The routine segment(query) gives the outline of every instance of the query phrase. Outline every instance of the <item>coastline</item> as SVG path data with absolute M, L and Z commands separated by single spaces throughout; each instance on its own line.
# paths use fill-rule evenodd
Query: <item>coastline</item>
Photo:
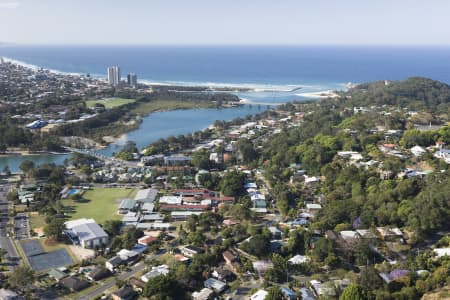
M 327 91 L 314 92 L 306 93 L 302 93 L 296 94 L 297 96 L 314 98 L 318 99 L 327 98 L 335 98 L 340 96 L 334 91 L 330 90 L 325 90 Z
M 224 103 L 217 107 L 216 103 L 199 103 L 195 102 L 177 103 L 171 103 L 163 100 L 165 107 L 160 103 L 144 104 L 133 111 L 139 116 L 132 124 L 125 124 L 127 128 L 125 131 L 116 133 L 118 135 L 107 135 L 100 137 L 102 141 L 91 138 L 81 137 L 74 137 L 79 140 L 81 146 L 85 145 L 87 149 L 93 149 L 100 150 L 108 147 L 109 145 L 120 142 L 130 132 L 137 129 L 141 126 L 141 118 L 146 117 L 154 113 L 178 110 L 183 110 L 205 108 L 221 108 L 225 109 L 245 105 L 270 106 L 274 106 L 289 102 L 288 100 L 281 102 L 264 102 L 267 97 L 260 102 L 256 99 L 249 99 L 244 97 L 246 93 L 251 98 L 253 93 L 264 93 L 268 94 L 280 92 L 311 99 L 318 98 L 337 97 L 336 93 L 330 90 L 319 91 L 315 92 L 295 93 L 301 90 L 310 88 L 313 89 L 319 88 L 321 86 L 296 85 L 288 84 L 284 85 L 262 84 L 250 84 L 246 83 L 236 84 L 206 82 L 202 83 L 196 82 L 176 82 L 174 81 L 161 83 L 167 86 L 172 86 L 177 83 L 180 88 L 180 83 L 187 88 L 198 87 L 209 88 L 205 92 L 223 91 L 219 89 L 227 89 L 226 92 L 235 95 L 240 102 Z M 4 61 L 37 71 L 43 69 L 55 74 L 80 77 L 84 74 L 66 72 L 45 68 L 8 57 L 2 57 Z M 45 154 L 66 154 L 69 152 L 64 152 L 60 153 L 56 152 L 40 151 L 35 152 L 25 151 L 15 151 L 10 153 L 0 154 L 0 156 L 37 156 Z M 94 78 L 103 81 L 105 80 L 104 76 L 94 76 Z M 157 82 L 148 81 L 144 79 L 140 81 L 149 84 L 154 84 Z M 88 139 L 91 141 L 83 141 L 82 139 Z M 62 138 L 70 139 L 70 137 L 60 137 Z M 243 95 L 238 94 L 244 91 Z M 152 109 L 151 105 L 155 105 Z
M 249 83 L 213 82 L 183 81 L 161 80 L 144 78 L 140 78 L 139 82 L 146 85 L 153 86 L 195 87 L 208 88 L 212 89 L 212 92 L 219 92 L 224 91 L 232 93 L 246 92 L 253 93 L 262 93 L 283 92 L 287 93 L 309 88 L 317 87 L 315 86 L 306 84 L 298 83 L 275 84 L 257 83 Z M 32 69 L 36 71 L 43 69 L 56 74 L 67 75 L 81 77 L 85 75 L 84 73 L 76 72 L 67 72 L 63 71 L 40 66 L 30 63 L 5 56 L 0 56 L 5 62 L 9 62 L 24 67 Z M 102 81 L 106 81 L 106 76 L 102 74 L 89 73 L 91 77 Z

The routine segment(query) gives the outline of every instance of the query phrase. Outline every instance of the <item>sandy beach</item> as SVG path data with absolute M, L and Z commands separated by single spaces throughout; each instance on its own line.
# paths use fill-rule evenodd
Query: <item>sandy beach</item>
M 335 91 L 331 91 L 331 90 L 329 91 L 325 91 L 306 93 L 302 93 L 296 94 L 297 96 L 315 98 L 335 98 L 339 96 Z

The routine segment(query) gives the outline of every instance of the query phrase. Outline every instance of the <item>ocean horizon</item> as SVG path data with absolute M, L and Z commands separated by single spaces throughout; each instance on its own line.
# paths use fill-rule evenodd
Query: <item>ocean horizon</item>
M 23 63 L 59 72 L 82 74 L 105 78 L 107 66 L 117 65 L 121 67 L 122 77 L 129 73 L 136 73 L 141 81 L 157 84 L 202 85 L 233 86 L 259 88 L 263 89 L 272 87 L 276 90 L 286 91 L 288 87 L 324 88 L 324 89 L 345 87 L 347 83 L 360 83 L 378 80 L 401 80 L 411 77 L 420 76 L 450 83 L 450 47 L 444 46 L 429 47 L 413 46 L 390 47 L 386 46 L 163 46 L 151 46 L 87 45 L 73 46 L 41 45 L 37 46 L 0 44 L 0 56 Z

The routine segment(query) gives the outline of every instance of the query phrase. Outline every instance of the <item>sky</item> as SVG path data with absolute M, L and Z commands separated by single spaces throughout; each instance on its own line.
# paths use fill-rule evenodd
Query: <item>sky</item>
M 22 44 L 115 44 L 244 45 L 437 45 L 450 45 L 450 0 L 231 0 L 0 0 L 0 42 Z

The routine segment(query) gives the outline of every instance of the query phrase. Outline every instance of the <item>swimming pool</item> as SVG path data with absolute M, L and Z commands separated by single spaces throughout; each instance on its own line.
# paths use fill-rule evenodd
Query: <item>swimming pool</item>
M 67 196 L 70 196 L 75 194 L 80 193 L 80 189 L 71 189 L 67 192 Z

